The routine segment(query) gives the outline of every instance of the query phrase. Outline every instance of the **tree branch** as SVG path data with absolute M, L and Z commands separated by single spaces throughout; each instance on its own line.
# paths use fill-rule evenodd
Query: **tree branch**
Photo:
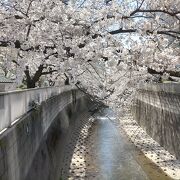
M 24 72 L 26 76 L 27 80 L 27 82 L 30 82 L 32 80 L 30 76 L 29 69 L 29 67 L 27 65 L 26 68 Z
M 53 56 L 58 57 L 58 53 L 57 52 L 53 52 L 55 53 L 50 54 L 43 59 L 47 60 L 49 57 Z
M 21 66 L 20 65 L 16 60 L 12 60 L 12 62 L 16 64 L 17 66 Z
M 113 31 L 108 32 L 112 35 L 113 35 L 121 33 L 133 33 L 137 31 L 136 29 L 130 29 L 124 30 L 121 28 Z
M 27 17 L 26 13 L 25 13 L 21 10 L 16 8 L 16 5 L 12 5 L 14 6 L 9 6 L 12 8 L 18 12 L 19 12 L 23 15 Z
M 26 16 L 28 16 L 29 11 L 32 4 L 34 0 L 31 0 L 29 4 L 26 12 Z
M 148 69 L 148 73 L 152 74 L 156 74 L 163 75 L 164 73 L 168 73 L 170 76 L 179 77 L 180 77 L 180 71 L 164 70 L 159 72 L 153 69 L 149 68 Z
M 180 13 L 180 11 L 174 12 L 170 12 L 165 10 L 155 9 L 157 10 L 150 9 L 148 10 L 144 9 L 144 10 L 139 8 L 137 9 L 130 14 L 130 16 L 132 16 L 136 14 L 136 13 L 143 12 L 147 13 L 148 12 L 153 13 L 151 12 L 158 13 L 164 13 L 177 18 L 179 21 L 180 19 L 180 18 L 176 15 Z
M 53 74 L 51 73 L 56 72 L 57 72 L 57 70 L 50 70 L 52 71 L 42 72 L 41 75 Z
M 26 41 L 27 41 L 29 36 L 32 25 L 30 24 L 28 27 L 27 33 L 26 36 Z
M 138 18 L 142 18 L 151 19 L 155 17 L 151 16 L 148 16 L 139 15 L 135 16 L 123 16 L 122 19 L 129 19 Z
M 34 75 L 33 80 L 35 82 L 37 82 L 41 76 L 42 74 L 42 72 L 44 68 L 43 64 L 41 64 L 38 68 L 38 69 Z
M 174 31 L 168 30 L 170 31 L 157 31 L 157 34 L 167 35 L 172 37 L 175 38 L 180 39 L 180 35 L 179 37 L 178 34 L 180 34 L 178 31 Z M 122 33 L 132 33 L 137 32 L 137 29 L 128 29 L 124 30 L 121 28 L 113 31 L 108 32 L 113 35 L 114 35 Z M 147 30 L 146 33 L 149 34 L 153 34 L 153 31 Z M 173 35 L 176 34 L 177 34 L 177 35 Z
M 6 47 L 10 46 L 11 42 L 10 44 L 10 41 L 4 41 L 0 40 L 0 46 L 2 47 Z

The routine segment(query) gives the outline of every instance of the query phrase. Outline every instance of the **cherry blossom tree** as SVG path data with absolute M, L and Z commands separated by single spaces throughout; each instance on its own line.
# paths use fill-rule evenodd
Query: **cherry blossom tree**
M 108 0 L 104 1 L 100 0 L 83 0 L 71 1 L 49 0 L 0 0 L 0 47 L 10 48 L 16 50 L 16 56 L 8 59 L 4 56 L 7 60 L 13 62 L 4 64 L 7 69 L 11 69 L 13 63 L 17 70 L 17 79 L 23 79 L 25 77 L 28 88 L 33 88 L 44 74 L 54 78 L 65 76 L 66 84 L 72 83 L 76 84 L 79 88 L 85 88 L 85 91 L 100 99 L 110 103 L 120 99 L 123 93 L 127 92 L 127 88 L 132 92 L 134 87 L 140 82 L 153 77 L 148 74 L 167 74 L 180 77 L 179 72 L 174 69 L 176 65 L 180 64 L 179 52 L 180 28 L 180 4 L 178 0 L 170 0 L 166 1 L 162 0 Z

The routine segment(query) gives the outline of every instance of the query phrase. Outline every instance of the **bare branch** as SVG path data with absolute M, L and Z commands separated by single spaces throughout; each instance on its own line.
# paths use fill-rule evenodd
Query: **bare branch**
M 140 18 L 144 18 L 149 19 L 155 18 L 152 16 L 148 16 L 138 15 L 136 16 L 125 16 L 121 18 L 126 19 Z
M 14 6 L 9 6 L 12 8 L 16 11 L 21 13 L 23 15 L 27 17 L 26 13 L 21 10 L 16 8 L 16 5 L 12 5 Z
M 174 71 L 166 70 L 160 71 L 160 72 L 150 68 L 148 68 L 148 73 L 152 74 L 156 74 L 163 75 L 165 73 L 167 73 L 171 76 L 180 77 L 180 72 L 178 71 Z
M 12 60 L 12 62 L 16 64 L 17 66 L 21 66 L 20 65 L 16 60 Z
M 53 52 L 55 53 L 50 54 L 43 59 L 47 60 L 49 57 L 53 56 L 58 57 L 58 53 L 57 52 Z
M 140 9 L 141 8 L 145 0 L 142 0 L 142 1 L 139 7 L 137 8 Z
M 157 31 L 157 34 L 167 35 L 172 37 L 175 38 L 180 39 L 180 35 L 179 37 L 178 34 L 180 34 L 178 31 L 174 31 L 168 30 L 170 31 Z M 113 31 L 108 32 L 113 35 L 114 35 L 122 33 L 132 33 L 137 32 L 137 29 L 128 29 L 124 30 L 121 28 L 122 29 L 118 29 Z M 153 31 L 148 30 L 146 31 L 147 35 L 149 34 L 153 34 Z M 175 35 L 176 33 L 177 35 Z
M 26 36 L 26 41 L 27 41 L 29 36 L 32 25 L 30 24 L 28 27 L 27 33 Z
M 57 70 L 50 70 L 52 71 L 42 72 L 41 76 L 42 75 L 52 74 L 53 72 L 57 72 Z
M 29 11 L 32 4 L 34 0 L 31 0 L 28 7 L 26 12 L 26 16 L 28 16 Z
M 113 35 L 121 33 L 133 33 L 137 31 L 136 29 L 131 29 L 123 30 L 121 27 L 120 29 L 108 32 Z
M 130 16 L 132 16 L 136 14 L 137 13 L 143 12 L 141 13 L 145 12 L 146 13 L 150 12 L 148 13 L 154 13 L 152 12 L 157 13 L 164 13 L 177 18 L 179 21 L 180 19 L 180 18 L 176 15 L 180 13 L 180 11 L 174 12 L 170 12 L 165 10 L 155 9 L 157 10 L 149 9 L 150 10 L 142 9 L 138 9 L 140 8 L 137 9 L 130 14 Z

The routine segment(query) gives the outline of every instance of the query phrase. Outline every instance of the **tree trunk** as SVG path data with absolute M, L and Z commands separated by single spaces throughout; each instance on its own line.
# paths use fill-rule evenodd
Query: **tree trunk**
M 29 68 L 30 67 L 26 66 L 26 70 L 24 72 L 26 76 L 26 82 L 28 90 L 30 88 L 35 88 L 35 83 L 36 83 L 33 78 L 32 79 L 29 72 Z
M 57 70 L 53 70 L 49 68 L 49 71 L 43 72 L 44 68 L 48 68 L 46 67 L 44 67 L 42 63 L 38 68 L 34 75 L 31 77 L 30 75 L 29 68 L 27 65 L 25 70 L 24 72 L 26 76 L 27 89 L 28 88 L 33 88 L 37 87 L 35 86 L 36 84 L 40 79 L 40 78 L 42 75 L 51 74 L 54 72 L 57 72 Z M 54 84 L 52 81 L 51 83 L 52 87 Z M 69 85 L 69 79 L 67 76 L 68 83 Z
M 64 74 L 66 78 L 65 83 L 65 85 L 70 85 L 69 78 L 66 74 L 65 72 Z
M 30 88 L 35 88 L 35 83 L 32 79 L 31 81 L 26 80 L 28 90 Z
M 38 68 L 38 69 L 32 78 L 30 75 L 29 68 L 30 67 L 26 66 L 26 70 L 24 72 L 26 76 L 27 89 L 28 88 L 35 88 L 36 82 L 38 82 L 42 74 L 43 69 L 43 65 L 40 65 Z

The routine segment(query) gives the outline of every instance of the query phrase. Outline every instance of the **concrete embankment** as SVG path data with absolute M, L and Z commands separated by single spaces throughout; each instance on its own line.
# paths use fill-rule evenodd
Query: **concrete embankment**
M 80 118 L 83 114 L 88 116 L 88 112 L 91 106 L 92 107 L 94 103 L 86 96 L 81 92 L 77 90 L 70 90 L 57 95 L 52 97 L 46 101 L 41 104 L 37 109 L 33 110 L 26 114 L 16 123 L 11 127 L 6 130 L 0 137 L 0 179 L 3 180 L 49 180 L 59 180 L 61 173 L 61 169 L 63 165 L 64 148 L 66 143 L 71 135 L 71 132 L 75 126 L 75 124 L 81 124 L 81 118 Z M 18 106 L 17 109 L 18 112 Z
M 159 167 L 169 176 L 173 179 L 180 179 L 180 115 L 180 84 L 148 84 L 140 87 L 136 95 L 132 109 L 128 108 L 123 112 L 119 115 L 122 128 L 124 129 L 131 140 L 144 154 L 148 158 Z
M 155 84 L 145 85 L 140 88 L 137 93 L 133 109 L 133 115 L 135 119 L 142 128 L 156 141 L 167 150 L 171 153 L 175 155 L 180 160 L 180 84 L 175 84 L 171 83 L 169 84 Z

